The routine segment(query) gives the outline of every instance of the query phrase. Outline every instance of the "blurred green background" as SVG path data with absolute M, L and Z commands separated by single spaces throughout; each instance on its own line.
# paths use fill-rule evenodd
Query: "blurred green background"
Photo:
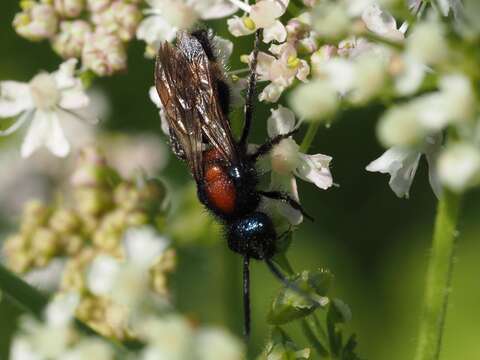
M 386 175 L 366 173 L 365 166 L 383 152 L 375 138 L 375 123 L 382 108 L 372 107 L 363 111 L 347 113 L 329 129 L 324 128 L 318 134 L 310 152 L 319 152 L 333 156 L 332 173 L 339 186 L 322 192 L 309 183 L 299 183 L 299 190 L 304 208 L 315 217 L 315 222 L 305 222 L 295 234 L 289 257 L 296 270 L 327 267 L 335 274 L 334 295 L 350 305 L 353 315 L 349 329 L 358 334 L 359 352 L 362 358 L 376 360 L 405 360 L 413 357 L 424 280 L 435 210 L 436 201 L 428 184 L 426 164 L 422 162 L 414 182 L 409 200 L 398 199 L 388 187 Z M 189 245 L 179 250 L 179 266 L 174 281 L 176 301 L 180 310 L 204 323 L 223 325 L 240 335 L 242 331 L 241 280 L 241 259 L 229 252 L 224 242 L 207 241 L 210 245 Z M 480 284 L 478 280 L 480 272 L 480 191 L 469 193 L 463 205 L 456 261 L 442 356 L 444 360 L 480 360 Z M 102 127 L 106 130 L 120 131 L 127 135 L 145 131 L 161 136 L 157 112 L 147 96 L 148 87 L 152 85 L 153 61 L 143 58 L 143 43 L 133 43 L 129 49 L 129 65 L 126 73 L 95 82 L 108 94 L 112 109 L 109 119 L 103 119 Z M 0 5 L 0 80 L 27 81 L 41 69 L 53 71 L 60 61 L 46 42 L 32 43 L 17 36 L 10 25 L 17 8 L 17 1 L 2 1 Z M 262 263 L 254 263 L 252 267 L 252 290 L 253 320 L 252 353 L 259 352 L 267 336 L 266 313 L 279 284 Z M 7 359 L 9 341 L 20 311 L 15 306 L 4 299 L 0 302 L 0 359 Z M 172 157 L 169 164 L 162 174 L 177 188 L 190 181 L 185 166 Z M 262 105 L 257 110 L 253 139 L 258 144 L 266 137 L 266 120 L 270 110 Z M 306 344 L 296 324 L 286 327 L 300 344 Z M 233 59 L 248 51 L 250 44 L 242 39 L 235 51 Z M 0 231 L 3 239 L 15 224 L 1 219 Z M 226 35 L 222 22 L 212 24 L 219 33 Z M 8 176 L 9 168 L 1 168 L 1 176 Z M 240 68 L 241 64 L 232 62 L 232 69 Z

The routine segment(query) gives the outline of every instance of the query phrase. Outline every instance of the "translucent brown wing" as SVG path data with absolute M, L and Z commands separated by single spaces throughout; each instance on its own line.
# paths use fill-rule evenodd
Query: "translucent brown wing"
M 237 149 L 231 133 L 230 125 L 219 103 L 217 85 L 212 66 L 201 44 L 196 38 L 185 32 L 179 32 L 176 48 L 166 43 L 161 46 L 158 54 L 156 68 L 156 87 L 165 110 L 166 116 L 169 126 L 173 145 L 180 147 L 187 162 L 195 178 L 200 180 L 203 174 L 202 163 L 202 139 L 206 138 L 210 144 L 216 148 L 228 163 L 235 164 L 238 159 Z

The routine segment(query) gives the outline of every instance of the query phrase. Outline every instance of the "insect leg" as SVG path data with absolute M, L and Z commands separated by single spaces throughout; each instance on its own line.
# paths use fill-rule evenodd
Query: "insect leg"
M 278 144 L 284 139 L 288 138 L 294 134 L 298 131 L 298 128 L 297 128 L 285 134 L 281 134 L 276 136 L 260 146 L 255 153 L 254 153 L 249 156 L 250 160 L 254 162 L 260 157 L 270 152 L 273 147 Z
M 260 29 L 256 31 L 255 36 L 253 53 L 253 57 L 250 66 L 250 71 L 249 80 L 246 97 L 245 112 L 245 117 L 244 126 L 242 134 L 240 141 L 240 146 L 244 149 L 246 149 L 247 141 L 251 126 L 253 115 L 255 99 L 256 91 L 256 84 L 257 76 L 256 71 L 260 39 L 261 31 Z
M 250 333 L 250 287 L 249 264 L 249 260 L 250 260 L 248 256 L 244 256 L 243 261 L 243 293 L 244 315 L 244 332 L 245 338 L 248 342 L 248 340 Z
M 313 217 L 312 217 L 306 213 L 300 204 L 286 193 L 278 191 L 259 191 L 260 195 L 273 199 L 282 201 L 289 204 L 292 208 L 301 212 L 303 216 L 304 216 L 311 221 L 314 221 Z

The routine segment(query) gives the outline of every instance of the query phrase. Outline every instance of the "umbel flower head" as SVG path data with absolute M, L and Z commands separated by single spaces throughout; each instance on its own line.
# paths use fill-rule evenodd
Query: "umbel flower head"
M 61 64 L 58 70 L 52 73 L 43 72 L 38 74 L 28 83 L 24 83 L 13 81 L 0 81 L 0 118 L 13 117 L 18 116 L 15 122 L 8 128 L 0 133 L 3 136 L 12 134 L 27 122 L 31 123 L 23 142 L 21 149 L 22 157 L 28 157 L 43 146 L 55 155 L 61 157 L 67 156 L 70 151 L 70 145 L 62 129 L 61 122 L 73 118 L 83 119 L 96 122 L 95 118 L 83 115 L 89 104 L 89 98 L 86 94 L 79 78 L 75 77 L 74 73 L 77 60 L 73 58 Z

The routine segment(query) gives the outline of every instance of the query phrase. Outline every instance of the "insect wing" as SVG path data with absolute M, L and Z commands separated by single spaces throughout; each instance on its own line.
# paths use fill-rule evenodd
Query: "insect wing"
M 199 89 L 196 105 L 203 132 L 210 142 L 219 152 L 226 161 L 231 164 L 237 164 L 238 158 L 237 147 L 233 138 L 229 121 L 222 109 L 222 105 L 219 99 L 219 83 L 224 82 L 223 79 L 219 79 L 220 74 L 218 64 L 212 64 L 200 41 L 194 36 L 186 32 L 180 32 L 178 35 L 178 48 L 191 63 L 196 75 L 196 85 Z
M 198 119 L 197 100 L 199 90 L 195 86 L 195 78 L 198 77 L 190 61 L 186 58 L 182 52 L 167 43 L 163 43 L 159 50 L 156 64 L 155 77 L 156 88 L 162 103 L 165 109 L 165 113 L 169 128 L 172 143 L 172 147 L 177 154 L 180 152 L 187 162 L 194 177 L 197 180 L 202 178 L 203 171 L 202 164 L 202 130 L 201 123 Z

